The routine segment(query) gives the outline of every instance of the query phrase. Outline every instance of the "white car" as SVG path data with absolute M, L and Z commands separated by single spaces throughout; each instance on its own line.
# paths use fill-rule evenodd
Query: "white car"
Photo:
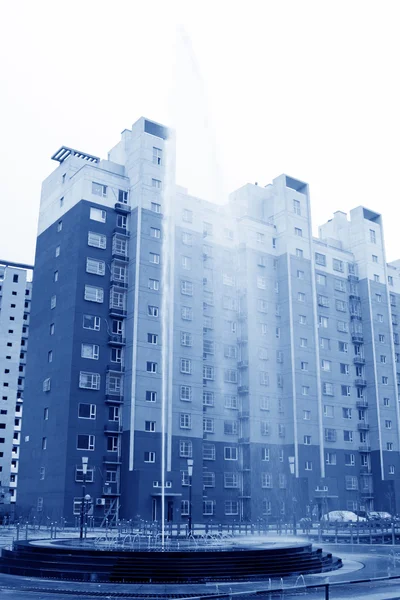
M 365 517 L 357 516 L 354 512 L 345 510 L 341 511 L 332 511 L 322 516 L 321 521 L 328 522 L 339 522 L 343 523 L 356 522 L 364 522 L 367 520 Z

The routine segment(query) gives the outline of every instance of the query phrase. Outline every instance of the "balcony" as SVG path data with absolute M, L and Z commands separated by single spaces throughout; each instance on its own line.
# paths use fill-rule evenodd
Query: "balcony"
M 361 300 L 360 296 L 355 293 L 350 292 L 349 297 L 350 299 L 355 301 L 360 302 Z
M 368 408 L 368 401 L 365 399 L 360 399 L 356 401 L 356 407 L 359 408 L 357 409 Z
M 127 312 L 125 309 L 117 307 L 110 306 L 109 309 L 109 315 L 113 317 L 122 317 L 122 318 L 126 317 L 127 313 Z
M 123 373 L 124 371 L 124 366 L 121 364 L 123 363 L 112 363 L 107 365 L 107 371 L 110 372 Z
M 102 495 L 105 496 L 118 496 L 121 494 L 117 491 L 118 489 L 117 485 L 116 483 L 113 483 L 103 486 L 103 491 Z
M 357 355 L 356 355 L 353 360 L 353 363 L 356 365 L 365 365 L 366 363 L 365 358 L 361 356 Z
M 348 281 L 352 283 L 357 283 L 359 281 L 359 277 L 353 274 L 349 274 L 348 277 Z
M 105 396 L 105 400 L 107 403 L 118 404 L 123 404 L 124 400 L 124 396 L 122 395 L 118 392 L 114 393 L 116 394 L 108 393 Z
M 360 473 L 365 475 L 366 474 L 372 474 L 371 467 L 369 466 L 361 466 L 360 469 Z
M 116 227 L 113 232 L 115 234 L 122 235 L 120 236 L 130 237 L 130 231 L 129 231 L 125 228 L 120 227 Z
M 250 415 L 249 411 L 240 411 L 239 414 L 239 419 L 247 419 L 251 416 Z
M 126 338 L 121 335 L 123 334 L 110 334 L 109 337 L 108 343 L 109 345 L 118 346 L 124 346 L 126 343 Z
M 361 495 L 365 498 L 374 498 L 374 495 L 372 490 L 361 490 Z
M 246 344 L 248 341 L 248 337 L 245 335 L 241 336 L 243 337 L 237 339 L 237 343 L 240 345 Z
M 363 335 L 364 334 L 358 333 L 353 333 L 351 334 L 352 338 L 352 342 L 355 343 L 363 343 L 364 340 Z
M 370 427 L 368 423 L 364 422 L 359 422 L 357 425 L 357 429 L 360 431 L 369 431 Z
M 239 322 L 244 322 L 247 318 L 247 313 L 243 312 L 239 312 L 238 317 Z
M 131 212 L 131 207 L 127 204 L 120 203 L 116 203 L 114 207 L 116 211 L 122 214 L 127 214 Z
M 108 422 L 104 427 L 104 432 L 107 433 L 115 434 L 119 434 L 123 432 L 123 428 L 120 424 L 119 422 Z
M 367 385 L 367 381 L 365 379 L 361 378 L 356 378 L 354 381 L 354 385 L 360 387 L 366 387 Z
M 238 369 L 244 369 L 248 368 L 248 360 L 243 360 L 238 362 Z
M 108 464 L 112 464 L 117 465 L 121 464 L 121 458 L 116 451 L 114 454 L 112 451 L 108 454 L 103 456 L 103 463 Z
M 239 437 L 239 441 L 238 439 L 239 444 L 250 444 L 250 438 L 248 437 L 241 437 L 240 439 Z
M 363 453 L 370 453 L 371 451 L 371 447 L 368 445 L 360 445 L 359 447 L 359 451 Z
M 350 314 L 351 321 L 352 320 L 357 320 L 361 321 L 362 319 L 361 313 L 354 311 L 353 310 Z
M 245 385 L 241 385 L 243 386 L 238 386 L 238 393 L 244 395 L 249 393 L 249 386 Z

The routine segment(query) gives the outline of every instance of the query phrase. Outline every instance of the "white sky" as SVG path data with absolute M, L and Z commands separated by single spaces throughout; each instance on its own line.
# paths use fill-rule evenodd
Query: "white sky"
M 265 185 L 282 171 L 310 183 L 314 228 L 331 217 L 335 209 L 347 211 L 360 204 L 384 214 L 388 261 L 400 257 L 398 245 L 398 187 L 400 132 L 399 37 L 398 30 L 400 6 L 397 1 L 339 0 L 245 0 L 181 1 L 167 0 L 72 0 L 61 2 L 42 0 L 2 0 L 0 14 L 0 137 L 0 259 L 33 262 L 41 182 L 56 165 L 49 157 L 63 144 L 106 158 L 107 151 L 118 141 L 121 132 L 141 116 L 178 127 L 177 181 L 195 195 L 213 196 L 218 189 L 218 200 L 223 201 L 224 194 L 250 181 Z M 177 36 L 177 26 L 187 32 Z

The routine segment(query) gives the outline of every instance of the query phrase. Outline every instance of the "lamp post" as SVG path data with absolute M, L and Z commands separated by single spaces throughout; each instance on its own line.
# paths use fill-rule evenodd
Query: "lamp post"
M 297 536 L 297 528 L 296 509 L 297 499 L 294 494 L 295 490 L 294 491 L 295 471 L 295 456 L 288 456 L 289 464 L 289 469 L 290 469 L 292 485 L 291 484 L 292 498 L 292 505 L 293 527 L 293 532 L 294 536 Z
M 80 522 L 80 539 L 83 539 L 84 520 L 85 506 L 86 479 L 88 464 L 88 457 L 82 457 L 82 470 L 83 474 L 82 493 L 81 507 Z
M 193 467 L 193 463 L 194 463 L 193 459 L 188 458 L 187 461 L 188 472 L 189 482 L 189 505 L 188 526 L 188 535 L 192 535 L 192 485 Z

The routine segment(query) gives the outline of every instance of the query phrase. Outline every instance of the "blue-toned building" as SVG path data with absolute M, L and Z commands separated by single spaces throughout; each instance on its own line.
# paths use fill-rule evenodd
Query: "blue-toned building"
M 217 205 L 191 196 L 174 182 L 174 137 L 162 126 L 141 117 L 122 137 L 105 160 L 63 146 L 52 158 L 60 164 L 43 183 L 33 289 L 18 503 L 21 513 L 72 521 L 80 512 L 83 474 L 82 456 L 90 458 L 86 489 L 93 500 L 91 511 L 98 520 L 124 518 L 160 520 L 162 483 L 165 490 L 165 519 L 185 523 L 189 513 L 188 459 L 193 459 L 192 500 L 193 521 L 226 522 L 282 518 L 296 512 L 298 516 L 342 508 L 398 510 L 399 416 L 397 373 L 398 343 L 396 305 L 400 288 L 398 264 L 386 264 L 381 216 L 360 206 L 349 217 L 338 211 L 313 239 L 308 184 L 282 174 L 266 187 L 247 184 L 232 194 L 227 205 Z M 162 478 L 162 440 L 163 422 L 165 426 L 165 470 Z

